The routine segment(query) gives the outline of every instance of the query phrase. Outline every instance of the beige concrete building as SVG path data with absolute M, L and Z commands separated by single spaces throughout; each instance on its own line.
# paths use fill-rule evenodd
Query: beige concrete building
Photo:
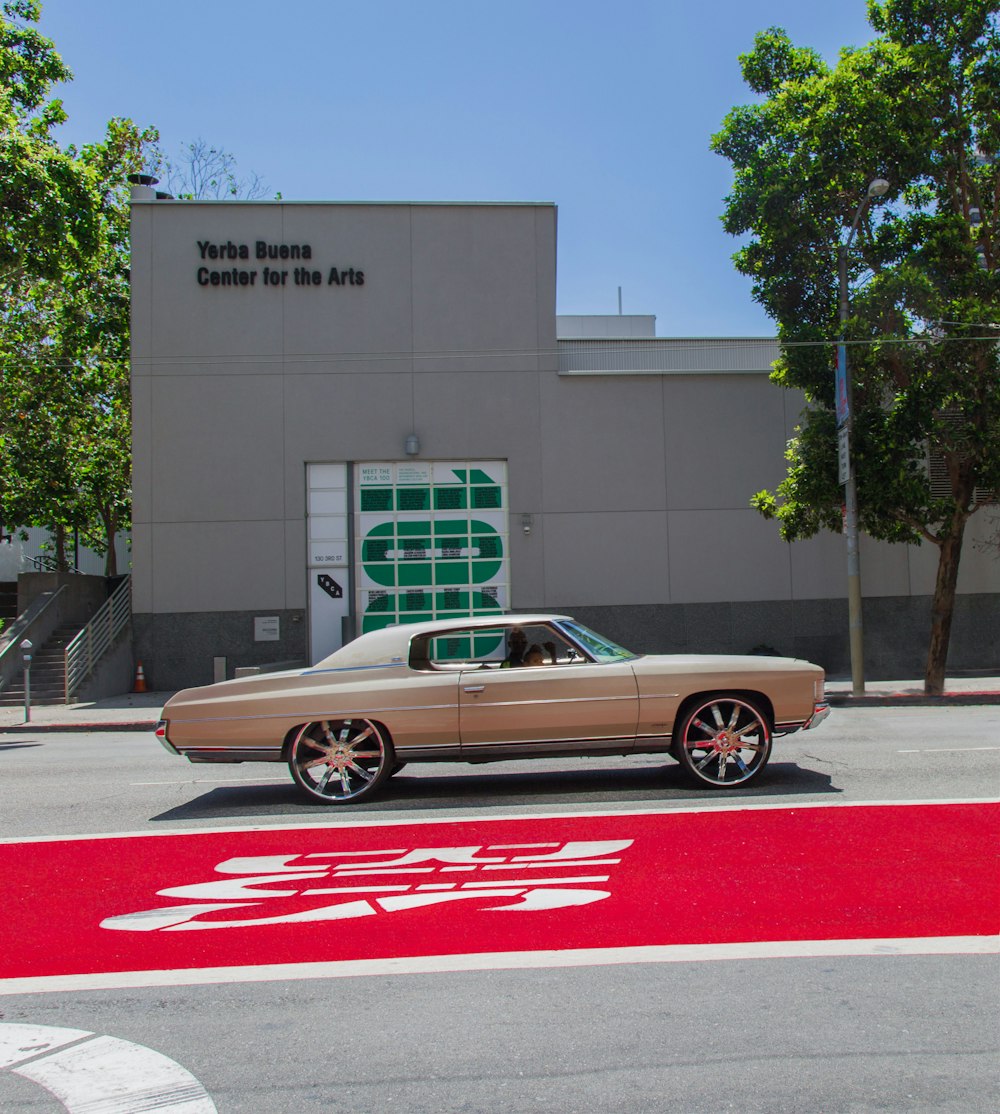
M 846 555 L 842 537 L 833 535 L 790 546 L 747 503 L 754 491 L 778 483 L 802 401 L 767 381 L 777 344 L 767 339 L 657 338 L 652 317 L 556 318 L 556 209 L 550 204 L 405 204 L 171 201 L 138 186 L 133 206 L 134 592 L 136 652 L 156 688 L 202 683 L 250 664 L 317 660 L 356 632 L 392 622 L 491 610 L 567 611 L 638 651 L 743 651 L 764 646 L 817 661 L 833 673 L 847 671 Z M 936 551 L 862 541 L 868 675 L 873 678 L 920 671 L 926 644 Z M 966 547 L 951 662 L 958 669 L 1000 665 L 1000 563 L 976 549 L 974 536 Z M 982 534 L 996 527 L 979 515 Z

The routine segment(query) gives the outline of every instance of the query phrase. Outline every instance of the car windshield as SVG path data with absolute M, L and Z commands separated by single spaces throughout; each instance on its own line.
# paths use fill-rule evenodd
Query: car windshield
M 637 655 L 582 625 L 573 621 L 566 621 L 558 623 L 561 628 L 598 662 L 613 662 L 635 659 Z

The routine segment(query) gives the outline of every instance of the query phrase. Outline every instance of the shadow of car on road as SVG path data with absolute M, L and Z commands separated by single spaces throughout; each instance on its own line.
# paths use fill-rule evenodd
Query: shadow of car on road
M 687 785 L 677 765 L 603 769 L 599 768 L 504 772 L 492 771 L 446 774 L 401 772 L 383 786 L 376 798 L 347 806 L 326 806 L 309 802 L 289 780 L 288 784 L 245 784 L 214 787 L 202 795 L 150 818 L 159 822 L 196 819 L 296 815 L 313 820 L 323 816 L 346 818 L 372 812 L 403 814 L 423 809 L 458 810 L 511 807 L 518 804 L 625 808 L 674 802 L 685 804 L 743 801 L 761 803 L 788 796 L 839 793 L 829 774 L 803 768 L 791 762 L 771 763 L 763 778 L 750 786 L 711 791 Z

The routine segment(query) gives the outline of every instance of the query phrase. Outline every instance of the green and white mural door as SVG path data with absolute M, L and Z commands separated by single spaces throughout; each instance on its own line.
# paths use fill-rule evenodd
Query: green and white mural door
M 423 461 L 419 462 L 375 462 L 355 464 L 355 536 L 357 580 L 357 615 L 359 633 L 399 623 L 505 612 L 509 606 L 509 570 L 507 468 L 505 461 Z

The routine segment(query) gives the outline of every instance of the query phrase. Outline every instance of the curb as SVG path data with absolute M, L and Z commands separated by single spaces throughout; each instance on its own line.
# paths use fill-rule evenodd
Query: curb
M 1000 692 L 987 691 L 944 694 L 936 696 L 921 694 L 892 693 L 856 697 L 850 694 L 827 694 L 826 699 L 830 706 L 840 708 L 863 707 L 952 707 L 1000 705 Z

